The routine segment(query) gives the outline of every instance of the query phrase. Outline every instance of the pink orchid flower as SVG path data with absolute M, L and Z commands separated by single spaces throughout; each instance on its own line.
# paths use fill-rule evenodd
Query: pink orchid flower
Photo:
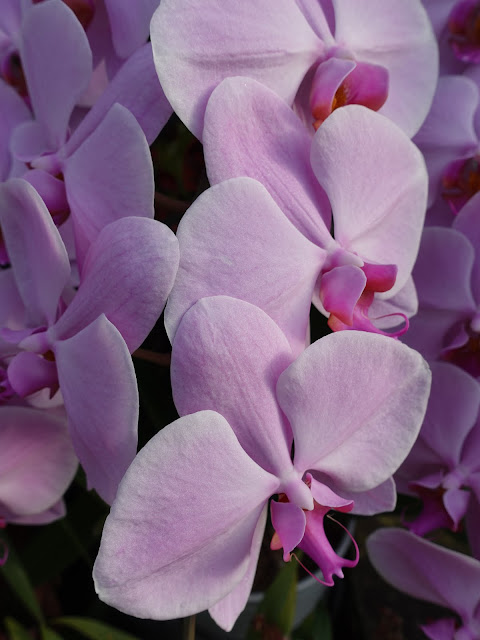
M 429 109 L 435 88 L 438 64 L 436 42 L 427 16 L 421 4 L 414 0 L 333 0 L 334 28 L 332 32 L 319 0 L 245 0 L 240 3 L 234 0 L 163 0 L 152 18 L 151 33 L 155 62 L 161 83 L 174 109 L 186 125 L 201 139 L 205 108 L 212 90 L 226 77 L 248 76 L 266 85 L 306 117 L 310 133 L 337 106 L 355 103 L 378 109 L 411 136 L 418 130 Z
M 426 205 L 427 177 L 422 156 L 407 136 L 388 119 L 361 106 L 351 105 L 334 112 L 311 139 L 293 112 L 272 92 L 253 80 L 238 78 L 225 80 L 213 93 L 206 113 L 204 137 L 208 177 L 214 186 L 197 199 L 182 220 L 177 233 L 182 253 L 179 273 L 166 310 L 166 327 L 172 339 L 182 314 L 200 297 L 225 294 L 249 301 L 265 310 L 280 326 L 298 354 L 304 347 L 312 298 L 335 329 L 354 328 L 378 331 L 374 319 L 390 315 L 377 323 L 382 327 L 393 326 L 416 311 L 416 295 L 409 276 L 418 251 Z M 248 176 L 262 182 L 265 186 L 241 176 Z M 333 216 L 334 237 L 329 233 Z
M 60 387 L 68 416 L 70 433 L 77 455 L 85 469 L 89 482 L 108 503 L 112 501 L 119 481 L 135 454 L 137 438 L 138 394 L 135 375 L 130 355 L 143 341 L 160 315 L 174 280 L 178 262 L 178 245 L 173 233 L 161 223 L 142 217 L 125 217 L 103 228 L 87 254 L 78 291 L 73 296 L 67 285 L 70 278 L 70 265 L 64 244 L 42 200 L 30 184 L 19 178 L 0 185 L 0 220 L 16 286 L 24 307 L 24 326 L 20 329 L 5 328 L 0 331 L 4 346 L 10 342 L 10 357 L 7 371 L 9 384 L 22 398 L 46 387 L 54 394 Z
M 419 297 L 419 312 L 412 320 L 409 330 L 403 339 L 410 346 L 420 351 L 427 360 L 445 360 L 463 368 L 476 378 L 480 377 L 480 363 L 478 355 L 478 347 L 480 338 L 480 240 L 478 217 L 480 202 L 480 194 L 475 194 L 454 219 L 452 228 L 428 227 L 424 230 L 418 257 L 413 274 Z
M 250 593 L 264 531 L 270 496 L 279 496 L 269 504 L 272 522 L 276 532 L 270 546 L 282 549 L 286 561 L 295 547 L 304 549 L 322 569 L 326 584 L 333 585 L 333 576 L 343 577 L 342 567 L 355 565 L 356 561 L 342 559 L 333 552 L 323 529 L 323 519 L 330 509 L 349 511 L 355 500 L 383 485 L 408 452 L 417 435 L 427 403 L 430 374 L 420 355 L 383 336 L 358 332 L 332 334 L 308 347 L 296 361 L 284 334 L 262 310 L 243 301 L 221 296 L 201 300 L 185 315 L 176 334 L 172 355 L 172 390 L 181 418 L 161 431 L 140 452 L 125 475 L 105 525 L 101 546 L 93 573 L 100 599 L 137 617 L 164 619 L 185 616 L 207 609 L 222 628 L 231 629 Z
M 400 492 L 419 496 L 423 503 L 423 509 L 417 518 L 406 523 L 409 529 L 422 536 L 439 527 L 445 527 L 457 532 L 462 520 L 469 511 L 477 512 L 480 508 L 480 419 L 480 385 L 476 380 L 459 368 L 447 363 L 432 363 L 432 388 L 424 423 L 419 436 L 409 455 L 394 477 Z
M 477 640 L 480 636 L 480 562 L 458 552 L 441 547 L 404 530 L 391 528 L 378 530 L 367 539 L 367 546 L 370 560 L 382 577 L 396 588 L 412 596 L 453 610 L 460 618 L 460 624 L 453 618 L 446 618 L 420 627 L 430 640 Z

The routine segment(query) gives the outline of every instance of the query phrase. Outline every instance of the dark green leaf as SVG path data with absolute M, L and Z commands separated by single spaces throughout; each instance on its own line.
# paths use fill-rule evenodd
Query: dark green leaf
M 42 640 L 63 640 L 62 636 L 58 635 L 56 632 L 49 628 L 45 626 L 41 626 L 41 636 Z
M 9 640 L 32 640 L 32 638 L 26 629 L 19 624 L 15 619 L 7 617 L 4 621 Z
M 56 625 L 65 626 L 69 627 L 81 633 L 91 640 L 139 640 L 134 636 L 122 631 L 120 631 L 106 624 L 88 618 L 78 617 L 61 617 L 63 618 L 58 618 L 53 621 Z
M 30 613 L 38 622 L 42 623 L 44 619 L 41 609 L 37 600 L 29 578 L 21 563 L 17 554 L 12 546 L 11 542 L 7 538 L 6 542 L 9 550 L 8 561 L 0 568 L 3 576 L 11 588 Z
M 248 637 L 253 638 L 263 637 L 268 633 L 279 632 L 284 635 L 289 635 L 293 625 L 296 603 L 297 567 L 295 562 L 288 562 L 282 567 L 274 581 L 265 593 L 264 599 L 260 605 L 256 616 L 253 625 L 256 630 Z

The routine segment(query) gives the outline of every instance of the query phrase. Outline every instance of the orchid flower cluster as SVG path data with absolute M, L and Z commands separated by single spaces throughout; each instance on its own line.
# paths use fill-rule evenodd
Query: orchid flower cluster
M 0 523 L 48 523 L 65 515 L 64 495 L 80 463 L 88 483 L 110 507 L 93 573 L 100 599 L 133 616 L 161 620 L 189 616 L 207 609 L 220 627 L 230 631 L 249 598 L 268 518 L 274 532 L 269 545 L 289 562 L 298 547 L 317 564 L 328 586 L 359 560 L 337 556 L 325 532 L 323 519 L 332 511 L 371 515 L 395 509 L 397 489 L 424 501 L 420 516 L 404 520 L 410 531 L 380 531 L 368 541 L 372 562 L 389 581 L 415 596 L 450 606 L 459 617 L 422 628 L 431 640 L 480 638 L 480 587 L 480 460 L 480 309 L 480 233 L 476 218 L 480 202 L 479 107 L 480 3 L 472 0 L 161 0 L 7 0 L 0 16 L 0 180 L 0 358 L 0 443 Z M 177 234 L 154 218 L 154 172 L 149 148 L 173 112 L 202 143 L 209 187 L 195 199 L 179 224 Z M 139 398 L 132 358 L 164 310 L 164 324 L 171 343 L 171 388 L 179 419 L 163 428 L 137 453 Z M 473 559 L 419 538 L 442 526 L 457 532 L 465 518 Z M 312 303 L 327 320 L 331 333 L 311 343 L 309 324 Z

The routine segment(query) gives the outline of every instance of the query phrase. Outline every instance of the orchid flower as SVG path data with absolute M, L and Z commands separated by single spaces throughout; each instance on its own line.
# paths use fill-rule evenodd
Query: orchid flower
M 0 414 L 0 520 L 5 523 L 34 524 L 47 523 L 65 515 L 61 499 L 72 480 L 78 465 L 68 434 L 65 418 L 57 412 L 46 411 L 20 406 L 1 406 Z
M 455 218 L 451 228 L 429 227 L 424 230 L 418 257 L 413 274 L 419 297 L 419 312 L 412 320 L 409 330 L 403 339 L 410 346 L 420 351 L 428 361 L 443 359 L 463 368 L 475 377 L 480 377 L 480 364 L 478 356 L 478 345 L 480 337 L 480 290 L 479 286 L 480 242 L 478 219 L 478 213 L 480 205 L 480 194 L 475 194 Z
M 18 395 L 25 397 L 46 387 L 53 395 L 60 387 L 68 416 L 70 433 L 77 455 L 85 469 L 89 481 L 106 501 L 112 502 L 119 481 L 135 454 L 137 438 L 138 394 L 130 353 L 140 345 L 161 313 L 174 279 L 178 262 L 177 240 L 166 226 L 147 218 L 125 217 L 105 227 L 91 246 L 86 258 L 79 287 L 68 307 L 63 293 L 70 277 L 70 265 L 63 242 L 41 198 L 26 181 L 15 179 L 0 185 L 0 220 L 17 288 L 25 309 L 24 326 L 20 329 L 4 328 L 1 332 L 2 342 L 12 345 L 7 372 L 9 383 Z
M 342 567 L 355 565 L 356 561 L 341 558 L 333 551 L 323 529 L 323 518 L 330 509 L 349 511 L 353 506 L 352 494 L 359 497 L 385 482 L 404 458 L 418 433 L 429 391 L 429 371 L 421 357 L 398 342 L 379 335 L 357 332 L 334 333 L 309 346 L 296 361 L 284 334 L 261 309 L 242 301 L 222 296 L 200 300 L 183 318 L 174 340 L 172 355 L 172 390 L 181 418 L 158 433 L 135 458 L 120 486 L 105 527 L 93 574 L 100 599 L 137 617 L 164 619 L 190 615 L 207 608 L 220 627 L 230 630 L 250 594 L 265 525 L 270 496 L 279 496 L 269 505 L 275 534 L 270 545 L 275 549 L 283 548 L 283 558 L 288 561 L 295 546 L 305 550 L 321 568 L 326 584 L 333 585 L 333 576 L 343 577 Z
M 371 562 L 382 577 L 396 588 L 416 598 L 422 599 L 452 610 L 460 617 L 460 624 L 453 618 L 445 618 L 420 627 L 430 640 L 476 640 L 480 635 L 480 562 L 458 552 L 441 547 L 404 530 L 391 528 L 377 530 L 367 539 L 367 547 Z
M 81 267 L 89 246 L 103 226 L 119 218 L 125 210 L 130 215 L 153 217 L 153 172 L 148 144 L 154 139 L 171 114 L 171 109 L 162 93 L 155 73 L 150 45 L 145 45 L 125 64 L 92 109 L 72 133 L 70 126 L 73 109 L 88 85 L 92 70 L 91 53 L 84 31 L 70 10 L 59 0 L 48 0 L 30 8 L 23 19 L 20 35 L 20 55 L 35 119 L 22 122 L 11 132 L 9 147 L 16 161 L 11 174 L 29 180 L 42 196 L 57 223 L 61 224 L 71 211 L 74 224 L 77 256 Z
M 332 329 L 349 328 L 378 331 L 371 318 L 396 314 L 389 327 L 399 323 L 398 313 L 410 315 L 416 311 L 416 297 L 410 278 L 420 239 L 426 202 L 427 178 L 422 156 L 407 136 L 387 118 L 354 104 L 333 112 L 311 140 L 296 116 L 274 93 L 252 80 L 236 78 L 224 81 L 212 94 L 205 120 L 205 151 L 208 174 L 214 186 L 198 198 L 179 224 L 178 235 L 182 255 L 178 276 L 166 312 L 166 327 L 172 339 L 182 314 L 200 297 L 225 294 L 249 301 L 265 310 L 284 331 L 297 353 L 304 349 L 311 299 L 329 316 Z M 330 206 L 333 213 L 335 239 L 330 235 Z M 263 182 L 268 192 L 257 182 L 241 176 L 249 176 Z
M 151 33 L 155 62 L 161 83 L 174 109 L 185 124 L 197 137 L 202 138 L 204 112 L 209 97 L 215 86 L 227 77 L 248 76 L 263 83 L 306 116 L 310 132 L 337 106 L 354 103 L 378 109 L 411 136 L 418 130 L 430 106 L 437 78 L 437 52 L 435 39 L 425 11 L 419 2 L 408 0 L 333 0 L 335 28 L 333 34 L 319 0 L 261 0 L 245 0 L 240 3 L 235 0 L 162 0 L 152 19 Z
M 424 505 L 419 516 L 405 524 L 417 535 L 424 535 L 439 527 L 447 527 L 454 531 L 458 530 L 460 523 L 474 502 L 480 504 L 480 423 L 479 419 L 480 405 L 480 386 L 477 381 L 457 367 L 446 363 L 432 363 L 432 387 L 425 419 L 419 437 L 406 460 L 395 475 L 400 493 L 418 494 Z

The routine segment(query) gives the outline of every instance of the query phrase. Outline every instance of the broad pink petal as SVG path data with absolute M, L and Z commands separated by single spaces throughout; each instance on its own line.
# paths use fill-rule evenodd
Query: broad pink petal
M 12 179 L 0 185 L 0 223 L 7 250 L 15 276 L 18 290 L 28 312 L 29 327 L 42 326 L 54 322 L 61 293 L 70 276 L 70 268 L 67 253 L 59 234 L 45 205 L 35 189 L 26 181 L 19 179 Z
M 30 100 L 37 120 L 45 126 L 51 143 L 57 148 L 65 142 L 68 124 L 73 108 L 88 85 L 92 69 L 91 51 L 84 31 L 71 10 L 61 2 L 42 2 L 30 8 L 26 13 L 23 21 L 20 53 L 26 78 Z
M 395 587 L 415 597 L 449 608 L 468 617 L 472 616 L 479 601 L 480 562 L 460 553 L 434 544 L 407 531 L 399 529 L 379 529 L 368 538 L 367 545 L 370 560 L 378 572 Z
M 129 465 L 135 456 L 137 443 L 138 395 L 135 373 L 130 355 L 123 339 L 118 331 L 103 315 L 72 338 L 56 342 L 54 348 L 60 385 L 68 418 L 70 432 L 75 451 L 86 473 L 89 487 L 94 488 L 109 505 L 113 500 L 119 483 Z
M 263 309 L 278 325 L 285 334 L 296 354 L 304 349 L 312 295 L 325 253 L 301 235 L 286 218 L 261 184 L 249 178 L 236 178 L 216 185 L 200 196 L 182 219 L 177 235 L 181 254 L 179 272 L 165 312 L 167 332 L 172 340 L 183 313 L 200 298 L 215 295 L 226 295 L 245 300 Z M 265 251 L 265 241 L 269 247 Z
M 474 248 L 464 234 L 457 230 L 438 227 L 426 227 L 423 233 L 418 257 L 413 271 L 413 275 L 419 298 L 421 308 L 441 309 L 467 313 L 474 311 L 476 306 L 472 293 L 470 284 L 475 256 Z
M 86 258 L 79 288 L 71 303 L 50 332 L 52 339 L 63 339 L 71 337 L 96 319 L 103 312 L 112 324 L 118 329 L 131 352 L 140 346 L 161 314 L 175 278 L 179 259 L 178 242 L 168 227 L 157 221 L 139 217 L 125 217 L 104 227 L 92 245 Z
M 65 421 L 49 412 L 24 407 L 4 406 L 0 408 L 1 425 L 0 430 L 0 511 L 3 517 L 8 512 L 7 519 L 39 514 L 53 507 L 63 495 L 73 478 L 77 467 L 77 461 L 68 436 Z
M 65 168 L 65 180 L 68 199 L 74 219 L 78 260 L 82 263 L 89 246 L 104 226 L 124 216 L 139 216 L 153 218 L 154 179 L 150 151 L 141 127 L 131 113 L 119 104 L 115 104 L 95 130 L 67 160 Z
M 220 627 L 229 632 L 232 628 L 239 615 L 245 607 L 251 592 L 253 583 L 257 569 L 258 558 L 263 540 L 268 511 L 268 505 L 266 504 L 257 524 L 253 537 L 250 552 L 250 558 L 247 570 L 241 580 L 234 589 L 223 598 L 208 609 L 210 615 Z
M 351 513 L 361 515 L 374 515 L 380 513 L 393 511 L 396 505 L 397 497 L 395 482 L 391 477 L 373 489 L 365 492 L 349 492 L 348 497 L 354 501 L 354 505 Z
M 476 304 L 480 303 L 480 231 L 478 222 L 480 207 L 480 194 L 475 194 L 464 206 L 453 222 L 452 228 L 464 234 L 469 240 L 475 251 L 475 257 L 471 277 L 471 288 Z
M 122 58 L 126 58 L 130 56 L 147 41 L 149 34 L 149 27 L 151 18 L 154 11 L 158 6 L 158 0 L 137 0 L 133 6 L 129 0 L 104 0 L 109 18 L 113 44 L 117 55 Z
M 17 93 L 14 89 L 2 81 L 0 84 L 0 106 L 2 114 L 0 121 L 0 180 L 3 181 L 7 179 L 12 165 L 12 159 L 10 149 L 10 140 L 15 127 L 20 124 L 31 119 L 31 115 L 23 99 Z
M 227 78 L 214 90 L 207 105 L 203 138 L 206 164 L 210 183 L 214 184 L 233 177 L 248 176 L 262 183 L 287 217 L 310 241 L 325 247 L 333 242 L 330 235 L 331 209 L 325 194 L 319 185 L 310 165 L 310 151 L 312 138 L 299 118 L 279 96 L 263 85 L 249 78 Z
M 343 248 L 358 254 L 364 260 L 378 264 L 395 264 L 398 268 L 395 286 L 386 293 L 378 294 L 380 298 L 389 298 L 402 288 L 410 275 L 417 255 L 425 213 L 428 181 L 423 159 L 419 151 L 403 132 L 388 119 L 362 106 L 349 105 L 335 110 L 318 130 L 312 142 L 312 166 L 317 177 L 330 199 L 334 220 L 335 238 Z
M 315 476 L 328 486 L 330 477 L 335 483 L 336 490 L 345 492 L 370 490 L 388 479 L 405 458 L 418 434 L 425 412 L 430 384 L 430 373 L 426 364 L 419 354 L 390 338 L 376 334 L 348 331 L 328 335 L 307 348 L 280 377 L 277 387 L 278 400 L 292 427 L 295 444 L 294 466 L 298 471 L 313 470 L 321 474 Z
M 290 0 L 265 0 L 259 3 L 254 0 L 239 2 L 235 0 L 186 0 L 180 3 L 176 0 L 162 0 L 151 21 L 151 37 L 156 68 L 163 88 L 176 113 L 195 135 L 201 139 L 205 108 L 212 90 L 226 77 L 247 76 L 258 80 L 273 90 L 290 105 L 304 76 L 322 52 L 323 45 L 316 35 L 295 3 Z
M 258 534 L 257 524 L 263 513 L 266 501 L 278 486 L 278 480 L 256 465 L 241 448 L 231 428 L 223 417 L 210 410 L 181 418 L 158 433 L 136 457 L 120 486 L 117 497 L 105 525 L 99 553 L 94 569 L 96 590 L 102 600 L 137 617 L 167 619 L 190 615 L 212 606 L 230 593 L 241 581 L 248 569 L 253 537 Z
M 420 436 L 428 445 L 450 469 L 455 469 L 461 462 L 462 449 L 468 434 L 474 426 L 477 420 L 480 408 L 480 385 L 475 379 L 458 367 L 445 363 L 432 363 L 432 388 L 424 423 Z
M 217 411 L 229 422 L 243 448 L 252 459 L 265 469 L 279 476 L 292 468 L 290 453 L 292 438 L 291 431 L 277 404 L 275 390 L 278 377 L 294 359 L 291 349 L 285 336 L 269 316 L 257 307 L 240 300 L 223 296 L 200 299 L 183 317 L 173 342 L 171 373 L 173 397 L 179 414 L 183 415 L 206 409 Z
M 152 143 L 173 112 L 172 108 L 168 102 L 159 83 L 153 61 L 151 46 L 149 42 L 135 52 L 122 66 L 67 142 L 65 152 L 67 156 L 72 154 L 81 144 L 98 126 L 114 103 L 119 103 L 131 112 L 137 120 L 145 134 L 148 144 Z
M 400 3 L 395 0 L 333 0 L 335 15 L 335 40 L 351 50 L 359 61 L 383 66 L 387 69 L 389 78 L 389 95 L 380 112 L 401 127 L 409 137 L 413 136 L 419 129 L 428 112 L 433 98 L 438 76 L 438 53 L 436 40 L 427 15 L 420 2 L 416 0 L 405 0 Z

